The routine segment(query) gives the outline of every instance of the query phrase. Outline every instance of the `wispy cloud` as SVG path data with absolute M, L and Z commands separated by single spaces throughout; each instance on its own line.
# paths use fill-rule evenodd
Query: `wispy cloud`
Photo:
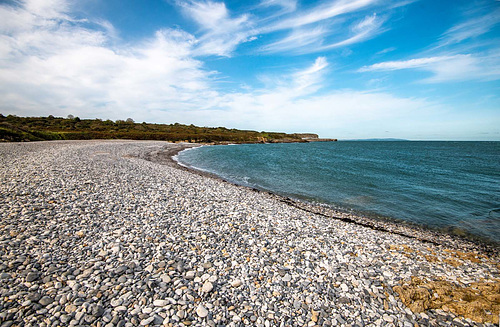
M 240 15 L 232 15 L 224 3 L 207 0 L 179 0 L 175 2 L 181 7 L 185 15 L 197 23 L 201 27 L 196 54 L 205 55 L 231 56 L 240 43 L 244 43 L 265 35 L 270 42 L 260 47 L 260 51 L 264 53 L 278 53 L 282 52 L 299 54 L 325 51 L 336 48 L 349 46 L 370 39 L 388 29 L 381 27 L 389 15 L 381 17 L 373 12 L 367 15 L 366 11 L 370 9 L 388 12 L 395 7 L 395 3 L 377 0 L 333 0 L 305 9 L 298 8 L 296 0 L 264 0 L 255 7 L 277 8 L 277 12 L 268 11 L 265 16 L 255 16 L 248 13 Z M 400 6 L 407 5 L 413 1 L 397 1 Z M 360 15 L 366 16 L 360 21 L 353 21 Z M 289 32 L 284 37 L 280 36 L 284 32 Z
M 404 61 L 391 61 L 374 64 L 369 66 L 365 66 L 359 69 L 360 72 L 375 71 L 386 71 L 391 70 L 410 69 L 426 67 L 441 62 L 454 59 L 458 56 L 443 56 L 441 57 L 433 57 L 412 59 Z
M 500 23 L 500 8 L 494 9 L 496 10 L 481 14 L 477 14 L 473 17 L 450 28 L 442 35 L 439 46 L 444 46 L 459 43 L 469 39 L 475 38 L 487 33 L 495 26 Z
M 226 6 L 223 2 L 206 1 L 177 1 L 178 5 L 182 8 L 185 14 L 196 22 L 201 27 L 203 34 L 199 39 L 199 44 L 197 48 L 197 54 L 202 55 L 210 55 L 229 56 L 239 44 L 250 40 L 253 33 L 251 30 L 252 26 L 248 15 L 245 14 L 232 18 Z
M 320 22 L 335 17 L 364 8 L 375 3 L 378 0 L 355 0 L 351 1 L 345 0 L 338 0 L 326 4 L 320 5 L 306 12 L 302 12 L 293 17 L 286 19 L 284 19 L 268 27 L 271 31 L 295 28 L 302 26 Z
M 438 38 L 435 43 L 430 45 L 427 49 L 414 56 L 416 58 L 382 62 L 362 67 L 357 71 L 362 72 L 375 72 L 403 70 L 419 70 L 428 72 L 432 75 L 419 81 L 423 83 L 453 82 L 471 80 L 488 81 L 500 79 L 500 55 L 496 54 L 500 50 L 491 39 L 486 42 L 479 40 L 481 36 L 493 30 L 500 22 L 500 9 L 488 2 L 483 2 L 474 3 L 473 9 L 462 9 L 465 19 L 451 27 Z M 386 53 L 385 49 L 377 54 Z
M 395 51 L 398 48 L 394 47 L 388 47 L 390 48 L 386 48 L 376 53 L 377 55 L 381 55 L 387 53 Z
M 382 26 L 384 19 L 377 17 L 375 14 L 367 17 L 360 22 L 356 24 L 351 28 L 353 35 L 344 40 L 340 41 L 327 45 L 318 48 L 318 50 L 326 50 L 350 45 L 364 41 L 369 39 L 382 32 L 383 32 Z
M 276 6 L 281 8 L 283 13 L 284 12 L 292 12 L 296 10 L 297 6 L 297 0 L 265 0 L 261 1 L 260 6 L 265 7 L 272 7 Z
M 385 31 L 382 27 L 384 19 L 379 17 L 375 14 L 366 17 L 362 20 L 353 24 L 349 30 L 351 34 L 346 38 L 325 44 L 327 39 L 335 37 L 337 38 L 346 36 L 333 33 L 334 27 L 326 28 L 320 25 L 309 29 L 294 29 L 291 34 L 284 38 L 261 48 L 261 51 L 267 53 L 276 53 L 286 51 L 291 51 L 299 54 L 319 52 L 351 45 L 365 41 Z
M 493 50 L 490 54 L 482 56 L 474 56 L 470 54 L 465 54 L 419 58 L 407 60 L 383 62 L 360 68 L 359 72 L 391 71 L 409 69 L 417 69 L 431 72 L 433 76 L 422 81 L 423 82 L 432 83 L 450 81 L 475 80 L 495 80 L 500 79 L 500 56 Z
M 321 26 L 319 26 L 309 29 L 296 29 L 292 31 L 289 35 L 273 43 L 268 44 L 262 47 L 261 47 L 260 51 L 266 53 L 277 53 L 286 51 L 293 50 L 297 52 L 303 51 L 307 51 L 310 49 L 315 49 L 320 46 L 322 46 L 323 40 L 325 36 L 329 31 L 325 27 Z
M 325 57 L 318 57 L 315 61 L 313 65 L 302 71 L 298 72 L 293 75 L 293 79 L 294 83 L 293 88 L 294 93 L 299 95 L 303 95 L 305 90 L 310 90 L 305 92 L 306 94 L 311 93 L 310 89 L 312 88 L 315 92 L 322 81 L 325 70 L 328 66 L 328 63 Z

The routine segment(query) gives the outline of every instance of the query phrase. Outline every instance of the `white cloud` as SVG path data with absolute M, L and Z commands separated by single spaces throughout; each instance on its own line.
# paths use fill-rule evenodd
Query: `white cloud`
M 181 7 L 185 15 L 197 23 L 201 27 L 199 42 L 195 51 L 195 55 L 208 55 L 231 56 L 240 44 L 254 40 L 259 36 L 271 34 L 271 42 L 260 47 L 259 51 L 266 53 L 288 53 L 301 54 L 318 52 L 351 45 L 365 41 L 386 30 L 381 27 L 386 18 L 381 18 L 375 14 L 367 16 L 361 21 L 348 26 L 340 25 L 353 19 L 354 15 L 361 13 L 372 7 L 387 11 L 399 6 L 406 5 L 414 1 L 402 1 L 394 2 L 375 0 L 332 0 L 312 7 L 306 10 L 298 10 L 296 0 L 263 0 L 254 8 L 267 7 L 273 8 L 278 7 L 282 9 L 275 13 L 267 13 L 263 18 L 246 14 L 233 16 L 223 2 L 216 2 L 209 0 L 196 1 L 192 0 L 179 0 L 175 2 Z M 283 31 L 290 31 L 285 37 L 276 39 L 276 33 Z
M 302 12 L 293 17 L 278 22 L 268 27 L 268 29 L 272 31 L 286 29 L 294 28 L 319 22 L 364 8 L 375 3 L 378 0 L 338 0 L 322 5 L 320 5 L 307 12 Z
M 359 72 L 389 71 L 409 69 L 418 69 L 431 72 L 433 76 L 422 81 L 424 82 L 431 83 L 450 81 L 475 80 L 495 80 L 500 79 L 500 56 L 497 51 L 493 51 L 489 54 L 481 55 L 461 54 L 457 55 L 439 56 L 413 59 L 409 60 L 383 62 L 360 68 Z
M 496 25 L 500 23 L 500 9 L 496 9 L 492 11 L 477 17 L 470 18 L 464 22 L 458 24 L 454 26 L 449 29 L 442 35 L 441 40 L 439 46 L 449 45 L 461 42 L 468 39 L 475 38 L 488 32 Z
M 395 51 L 398 48 L 394 47 L 388 47 L 390 48 L 386 48 L 376 53 L 376 55 L 380 55 L 391 52 Z
M 192 51 L 197 39 L 184 31 L 169 29 L 158 31 L 153 38 L 131 46 L 113 47 L 108 44 L 113 29 L 109 27 L 104 31 L 86 28 L 60 11 L 68 8 L 55 0 L 51 7 L 30 1 L 19 6 L 0 5 L 0 55 L 0 95 L 2 99 L 0 106 L 1 111 L 15 109 L 22 115 L 38 115 L 45 113 L 64 115 L 77 112 L 84 117 L 103 116 L 116 119 L 131 115 L 137 110 L 141 110 L 140 116 L 146 118 L 150 111 L 158 110 L 199 108 L 208 105 L 206 99 L 217 93 L 211 89 L 211 72 L 204 70 L 201 62 L 192 58 Z M 23 19 L 21 24 L 15 25 L 6 17 L 12 16 Z
M 283 12 L 292 12 L 296 10 L 297 6 L 297 0 L 265 0 L 261 1 L 260 6 L 266 7 L 270 7 L 277 6 L 282 8 Z
M 232 19 L 226 6 L 223 2 L 203 1 L 179 1 L 178 3 L 182 8 L 186 15 L 195 21 L 201 27 L 203 34 L 199 39 L 199 43 L 196 50 L 196 55 L 210 55 L 229 56 L 239 44 L 252 40 L 253 33 L 251 30 L 251 23 L 248 15 L 245 14 Z
M 397 130 L 401 133 L 392 135 L 404 135 L 404 129 L 410 130 L 408 124 L 423 121 L 436 114 L 438 106 L 424 99 L 396 97 L 387 93 L 377 92 L 363 92 L 352 90 L 340 90 L 321 95 L 316 95 L 305 97 L 294 97 L 292 92 L 281 84 L 277 89 L 257 90 L 251 93 L 226 94 L 217 105 L 225 111 L 216 112 L 199 111 L 192 112 L 192 118 L 208 121 L 213 125 L 218 125 L 222 121 L 228 126 L 239 128 L 249 128 L 259 130 L 269 130 L 290 132 L 303 131 L 311 131 L 316 132 L 325 137 L 342 137 L 346 138 L 350 135 L 358 135 L 355 137 L 375 137 L 380 136 L 379 131 L 388 129 Z
M 318 47 L 317 51 L 322 50 L 326 50 L 350 45 L 364 41 L 369 39 L 382 32 L 383 30 L 381 29 L 384 19 L 378 18 L 375 13 L 374 15 L 366 17 L 365 19 L 358 23 L 353 26 L 352 31 L 355 34 L 344 40 L 336 42 L 331 44 Z
M 453 56 L 442 56 L 440 57 L 433 57 L 413 59 L 404 61 L 391 61 L 374 64 L 370 66 L 365 66 L 360 69 L 361 72 L 372 71 L 385 71 L 390 70 L 411 69 L 415 68 L 428 67 L 429 65 L 456 58 Z
M 375 13 L 356 23 L 351 26 L 351 36 L 345 39 L 336 41 L 328 44 L 324 44 L 326 38 L 332 34 L 331 30 L 336 30 L 333 28 L 326 28 L 323 26 L 318 26 L 308 29 L 296 29 L 291 34 L 284 38 L 261 48 L 261 51 L 265 53 L 275 53 L 287 51 L 300 54 L 309 53 L 313 53 L 351 45 L 362 42 L 375 36 L 383 32 L 382 25 L 385 19 L 378 17 Z
M 309 29 L 297 29 L 292 31 L 289 35 L 282 39 L 264 46 L 260 50 L 261 52 L 268 53 L 277 53 L 292 50 L 299 53 L 305 51 L 312 48 L 314 49 L 322 45 L 324 36 L 328 33 L 328 30 L 321 26 L 317 26 L 317 27 Z
M 318 57 L 312 66 L 308 68 L 293 75 L 294 85 L 295 83 L 294 92 L 296 94 L 301 94 L 305 90 L 309 89 L 312 87 L 316 88 L 322 81 L 322 78 L 326 68 L 328 67 L 328 63 L 325 57 Z

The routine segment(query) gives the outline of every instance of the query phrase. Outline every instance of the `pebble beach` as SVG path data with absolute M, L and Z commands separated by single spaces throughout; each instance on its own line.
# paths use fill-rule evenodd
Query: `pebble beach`
M 231 184 L 213 177 L 193 172 L 175 164 L 170 157 L 180 150 L 189 146 L 156 141 L 61 141 L 0 144 L 0 326 L 267 326 L 498 326 L 500 305 L 500 264 L 497 247 L 485 247 L 430 232 L 421 237 L 421 231 L 375 222 L 292 201 L 269 193 Z

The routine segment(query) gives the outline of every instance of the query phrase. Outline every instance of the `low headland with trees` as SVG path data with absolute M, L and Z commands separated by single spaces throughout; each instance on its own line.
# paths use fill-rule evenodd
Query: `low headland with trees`
M 13 115 L 0 115 L 0 141 L 7 142 L 39 141 L 48 140 L 73 140 L 106 139 L 158 140 L 177 142 L 210 143 L 220 144 L 229 143 L 274 143 L 297 142 L 326 141 L 334 141 L 334 139 L 319 139 L 317 134 L 292 134 L 272 132 L 261 132 L 246 130 L 230 129 L 223 127 L 201 127 L 176 123 L 171 124 L 137 123 L 132 119 L 120 120 L 82 119 L 70 115 L 66 118 L 50 116 L 46 117 L 20 117 Z

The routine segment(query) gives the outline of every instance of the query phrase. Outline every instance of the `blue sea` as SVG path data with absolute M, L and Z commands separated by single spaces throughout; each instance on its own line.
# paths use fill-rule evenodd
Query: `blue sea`
M 500 142 L 355 141 L 279 144 L 247 144 L 223 146 L 205 146 L 181 152 L 178 156 L 179 162 L 187 166 L 212 173 L 234 183 L 264 190 L 305 201 L 326 204 L 338 209 L 374 217 L 395 219 L 451 233 L 463 234 L 500 244 Z

